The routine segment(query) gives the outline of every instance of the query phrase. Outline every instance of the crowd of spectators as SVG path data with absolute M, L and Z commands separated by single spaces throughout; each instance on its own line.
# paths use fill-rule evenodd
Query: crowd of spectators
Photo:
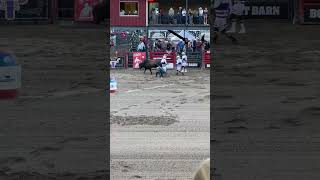
M 167 39 L 156 39 L 154 40 L 150 40 L 148 47 L 150 48 L 149 51 L 158 52 L 165 52 L 169 53 L 174 52 L 180 52 L 178 53 L 185 52 L 200 52 L 204 50 L 208 50 L 210 47 L 210 46 L 209 42 L 203 42 L 199 39 L 191 41 L 187 41 L 189 42 L 187 43 L 183 41 L 182 40 L 178 42 L 170 41 Z M 146 51 L 146 44 L 144 41 L 140 41 L 140 42 L 137 48 L 138 51 L 142 52 Z
M 190 24 L 188 25 L 199 24 L 208 25 L 208 21 L 209 11 L 207 7 L 204 8 L 200 7 L 197 9 L 191 9 L 187 10 L 186 8 L 180 7 L 179 8 L 175 10 L 175 9 L 171 7 L 168 11 L 164 11 L 161 9 L 155 8 L 151 9 L 149 20 L 150 24 Z

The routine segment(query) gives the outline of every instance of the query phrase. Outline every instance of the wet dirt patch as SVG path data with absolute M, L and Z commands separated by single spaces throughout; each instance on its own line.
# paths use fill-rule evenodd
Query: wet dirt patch
M 176 117 L 172 116 L 112 116 L 111 114 L 110 120 L 111 124 L 117 124 L 123 126 L 142 125 L 157 125 L 168 126 L 177 122 L 178 122 Z

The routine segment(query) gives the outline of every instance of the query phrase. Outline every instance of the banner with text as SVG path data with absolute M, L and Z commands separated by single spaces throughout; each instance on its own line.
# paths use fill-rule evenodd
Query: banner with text
M 304 22 L 307 23 L 320 23 L 320 3 L 318 4 L 304 4 Z
M 245 11 L 245 15 L 249 18 L 270 18 L 285 19 L 289 19 L 289 0 L 247 0 L 246 3 Z

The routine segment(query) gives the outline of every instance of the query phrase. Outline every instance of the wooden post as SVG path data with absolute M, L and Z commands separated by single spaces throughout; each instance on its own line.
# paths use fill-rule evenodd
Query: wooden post
M 58 11 L 58 1 L 56 0 L 49 0 L 49 4 L 50 8 L 49 9 L 50 11 L 49 16 L 49 20 L 51 24 L 52 24 L 56 23 Z

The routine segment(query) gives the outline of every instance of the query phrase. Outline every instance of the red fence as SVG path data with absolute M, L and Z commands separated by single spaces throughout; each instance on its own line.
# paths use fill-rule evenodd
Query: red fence
M 203 63 L 202 61 L 202 66 L 205 68 L 209 68 L 211 63 L 211 60 L 210 51 L 206 51 L 204 52 L 203 53 L 202 59 Z
M 175 67 L 176 61 L 176 53 L 174 52 L 170 53 L 162 52 L 150 52 L 150 59 L 162 59 L 163 55 L 167 54 L 167 57 L 168 69 L 173 69 Z
M 210 51 L 204 51 L 206 52 L 195 54 L 197 53 L 187 53 L 188 57 L 188 67 L 192 67 L 201 68 L 199 67 L 206 68 L 210 68 L 211 60 Z M 149 52 L 149 58 L 150 60 L 161 59 L 163 58 L 163 55 L 167 54 L 168 69 L 172 69 L 176 67 L 176 56 L 177 56 L 176 52 L 169 53 L 169 54 L 165 52 Z M 134 58 L 133 54 L 136 52 L 130 52 L 116 56 L 120 58 L 120 59 L 118 63 L 117 64 L 116 68 L 134 68 Z M 197 64 L 197 66 L 193 66 L 190 64 Z M 140 58 L 143 59 L 145 58 Z

